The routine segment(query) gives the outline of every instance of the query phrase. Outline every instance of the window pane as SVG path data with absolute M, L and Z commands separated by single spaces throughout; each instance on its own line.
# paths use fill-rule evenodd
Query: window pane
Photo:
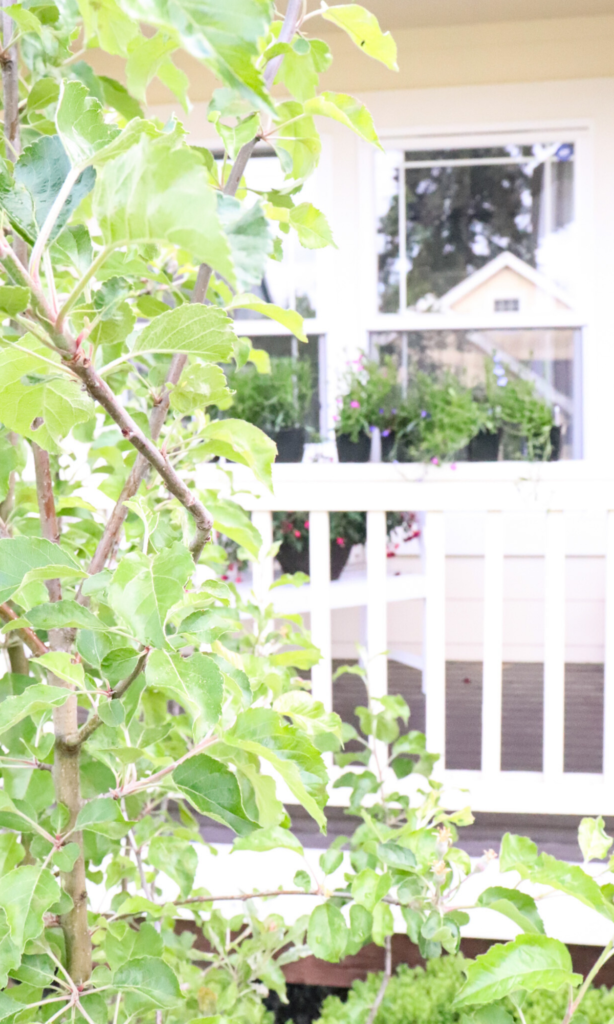
M 574 243 L 574 145 L 565 142 L 552 144 L 404 152 L 403 199 L 399 198 L 399 154 L 391 151 L 378 157 L 376 180 L 380 312 L 395 312 L 407 308 L 421 312 L 459 312 L 483 315 L 498 313 L 567 310 L 572 307 L 578 248 Z M 401 265 L 405 268 L 405 281 L 400 281 Z
M 374 354 L 394 356 L 399 368 L 399 381 L 405 387 L 413 373 L 420 372 L 435 376 L 447 370 L 455 373 L 466 386 L 472 388 L 484 384 L 488 362 L 504 368 L 509 378 L 522 377 L 532 382 L 536 392 L 558 411 L 554 415 L 562 427 L 562 441 L 561 458 L 581 458 L 581 440 L 578 430 L 580 418 L 581 331 L 572 329 L 545 329 L 419 331 L 403 332 L 372 332 L 370 340 Z M 501 381 L 508 379 L 501 374 Z
M 253 336 L 251 340 L 254 348 L 266 350 L 271 357 L 292 357 L 307 361 L 311 364 L 313 392 L 312 399 L 305 426 L 316 432 L 320 432 L 320 380 L 319 359 L 320 339 L 318 335 L 309 335 L 307 344 L 298 342 L 295 338 L 288 336 Z

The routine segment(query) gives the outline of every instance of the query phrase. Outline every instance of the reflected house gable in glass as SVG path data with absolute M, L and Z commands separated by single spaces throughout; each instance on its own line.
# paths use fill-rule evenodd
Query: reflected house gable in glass
M 572 307 L 567 295 L 546 276 L 512 253 L 506 250 L 445 293 L 435 304 L 436 311 L 460 313 L 478 319 L 495 312 L 507 313 L 518 312 L 525 316 L 545 317 L 550 314 L 569 311 Z

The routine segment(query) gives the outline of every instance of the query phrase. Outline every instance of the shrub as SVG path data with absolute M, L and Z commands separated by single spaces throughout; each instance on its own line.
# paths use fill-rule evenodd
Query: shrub
M 254 365 L 248 364 L 240 370 L 228 374 L 229 386 L 236 392 L 228 416 L 245 420 L 270 433 L 275 433 L 283 429 L 296 427 L 304 425 L 313 394 L 312 372 L 310 362 L 289 357 L 278 357 L 270 360 L 270 373 L 259 373 Z
M 465 1007 L 454 1008 L 454 1000 L 464 980 L 463 971 L 464 958 L 461 954 L 428 961 L 426 968 L 401 965 L 389 983 L 374 1024 L 473 1024 L 473 1013 Z M 328 996 L 323 1004 L 321 1016 L 317 1024 L 365 1024 L 381 983 L 382 973 L 371 973 L 365 981 L 355 981 L 345 1002 L 335 996 Z M 527 1024 L 560 1024 L 567 1005 L 568 991 L 564 988 L 558 992 L 530 992 L 521 1006 Z M 582 1004 L 582 1016 L 588 1024 L 610 1024 L 614 1016 L 614 991 L 601 987 L 589 990 Z M 505 999 L 501 1005 L 518 1023 L 521 1019 L 511 1002 Z

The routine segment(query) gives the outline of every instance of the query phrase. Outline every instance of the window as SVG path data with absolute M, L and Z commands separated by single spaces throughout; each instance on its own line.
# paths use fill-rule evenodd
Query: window
M 326 386 L 325 373 L 321 374 L 320 367 L 326 368 L 326 355 L 325 336 L 309 335 L 307 344 L 298 342 L 296 338 L 288 335 L 258 335 L 251 338 L 254 348 L 266 350 L 271 357 L 286 357 L 290 356 L 297 359 L 306 360 L 310 363 L 312 372 L 313 395 L 305 426 L 314 432 L 326 435 Z
M 532 382 L 537 392 L 550 403 L 563 430 L 562 457 L 582 457 L 581 418 L 582 324 L 577 311 L 581 258 L 575 202 L 577 147 L 563 138 L 557 141 L 424 149 L 394 148 L 376 156 L 377 311 L 369 333 L 371 353 L 394 354 L 403 387 L 414 370 L 435 374 L 447 369 L 455 373 L 471 388 L 483 382 L 489 362 Z
M 492 307 L 491 289 L 515 278 L 524 279 L 525 291 L 541 291 L 555 301 L 550 285 L 555 285 L 572 300 L 574 268 L 574 144 L 565 142 L 547 144 L 424 151 L 388 151 L 379 158 L 376 172 L 379 312 L 388 313 L 409 310 L 439 312 L 459 305 L 465 310 Z M 470 278 L 473 285 L 456 294 L 456 289 Z M 503 255 L 512 256 L 512 261 L 501 260 L 494 268 L 492 263 Z

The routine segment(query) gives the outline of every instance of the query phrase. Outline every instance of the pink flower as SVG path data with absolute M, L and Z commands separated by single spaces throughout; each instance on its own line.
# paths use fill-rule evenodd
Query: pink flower
M 458 469 L 457 468 L 457 464 L 456 463 L 452 463 L 451 465 L 451 469 L 454 470 Z
M 360 408 L 360 404 L 357 400 L 352 400 L 350 403 L 350 407 L 356 409 Z
M 238 584 L 242 582 L 242 578 L 241 576 L 237 576 L 236 579 L 236 583 Z
M 440 462 L 439 458 L 435 456 L 431 459 L 431 463 L 434 465 L 438 466 L 440 463 Z
M 304 528 L 308 530 L 309 528 L 309 520 L 306 520 L 304 523 Z
M 341 537 L 337 537 L 336 540 L 336 544 L 341 548 L 345 547 L 345 539 Z
M 221 580 L 225 580 L 224 581 L 229 579 L 229 576 L 227 575 L 222 575 L 221 578 Z
M 295 528 L 294 533 L 295 537 L 300 538 L 301 534 L 300 530 L 296 529 Z
M 337 422 L 339 420 L 339 416 L 335 415 L 333 418 L 334 422 Z

